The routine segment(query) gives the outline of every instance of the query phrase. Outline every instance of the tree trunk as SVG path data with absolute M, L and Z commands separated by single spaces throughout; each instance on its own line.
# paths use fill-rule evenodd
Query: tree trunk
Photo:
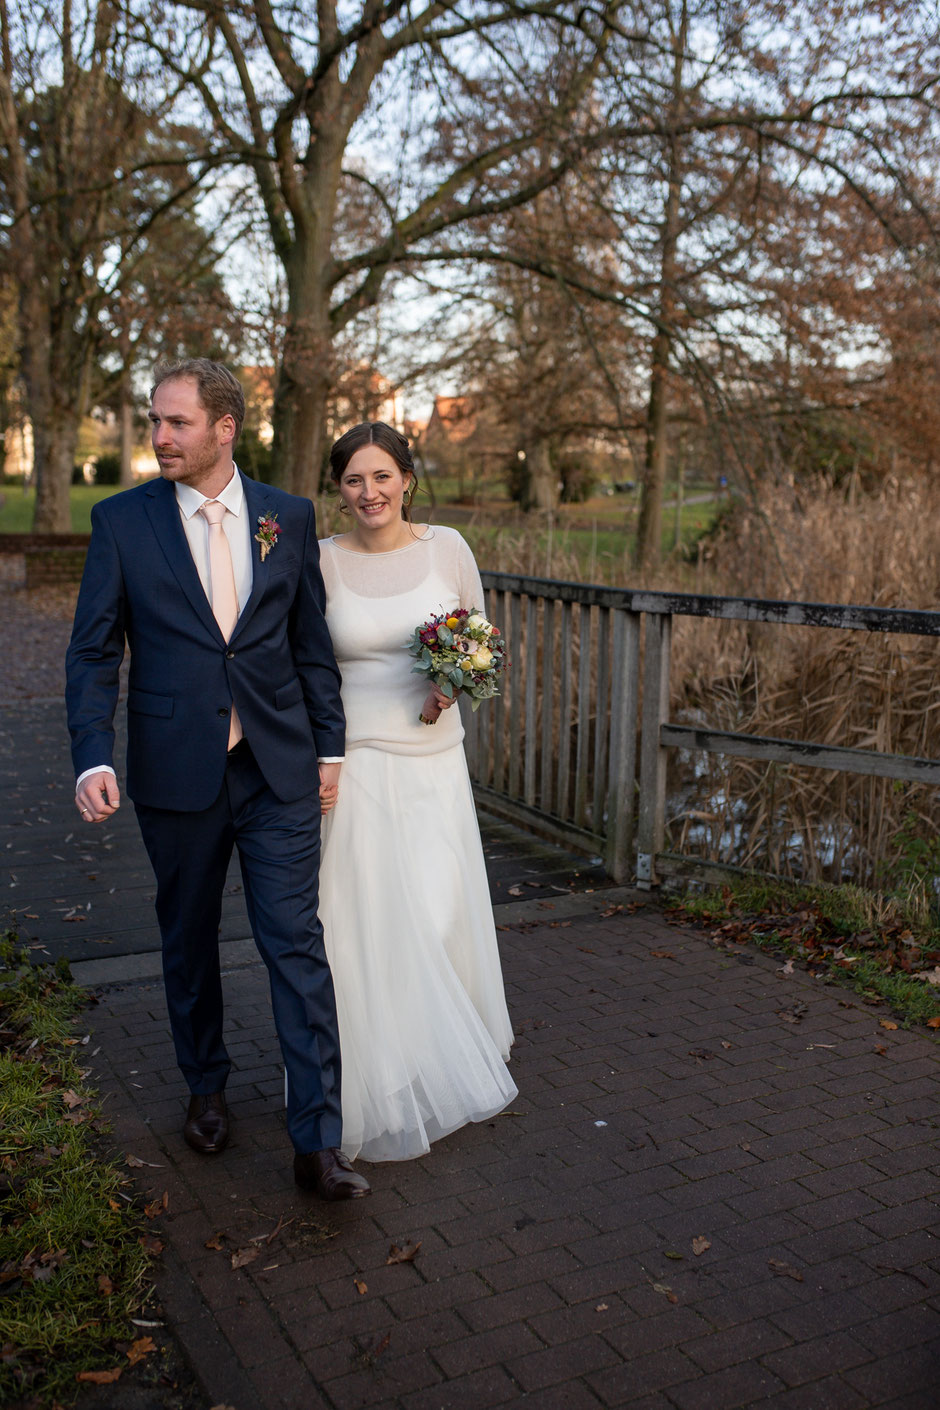
M 679 137 L 671 136 L 668 146 L 667 189 L 663 215 L 660 263 L 660 291 L 657 330 L 652 343 L 650 385 L 646 426 L 646 452 L 634 560 L 638 568 L 649 569 L 657 565 L 661 556 L 662 508 L 667 466 L 668 436 L 668 379 L 675 328 L 677 260 L 681 210 L 682 155 Z M 680 30 L 674 39 L 673 102 L 671 116 L 678 121 L 684 111 L 683 79 L 688 21 L 686 7 L 682 6 Z
M 535 442 L 527 458 L 528 482 L 526 508 L 552 512 L 557 508 L 558 502 L 557 474 L 551 463 L 548 441 L 541 440 Z
M 133 462 L 133 432 L 134 408 L 128 378 L 122 380 L 120 404 L 120 485 L 126 488 L 134 485 Z
M 329 314 L 329 286 L 316 258 L 305 258 L 304 233 L 297 234 L 292 258 L 285 265 L 288 288 L 288 311 L 283 354 L 278 373 L 273 412 L 272 479 L 292 493 L 313 499 L 320 489 L 327 459 L 327 405 L 333 382 L 332 333 Z
M 60 407 L 42 439 L 42 453 L 40 459 L 40 443 L 37 437 L 35 467 L 36 499 L 32 531 L 38 533 L 70 533 L 72 529 L 70 502 L 70 491 L 81 417 L 77 415 L 67 416 Z

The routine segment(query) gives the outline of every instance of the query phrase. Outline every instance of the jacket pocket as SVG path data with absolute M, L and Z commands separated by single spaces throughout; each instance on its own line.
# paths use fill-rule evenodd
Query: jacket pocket
M 303 690 L 300 678 L 296 678 L 275 692 L 275 705 L 278 710 L 282 710 L 303 701 Z
M 128 710 L 137 713 L 156 717 L 169 718 L 174 714 L 174 697 L 154 694 L 137 689 L 130 689 L 128 693 L 127 706 Z

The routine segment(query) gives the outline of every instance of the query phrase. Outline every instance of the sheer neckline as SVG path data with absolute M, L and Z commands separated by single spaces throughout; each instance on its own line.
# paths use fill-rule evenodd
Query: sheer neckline
M 339 543 L 336 535 L 330 536 L 329 541 L 334 548 L 357 558 L 368 560 L 370 559 L 385 558 L 410 551 L 419 544 L 426 542 L 434 537 L 432 525 L 425 525 L 426 533 L 397 549 L 380 551 L 360 551 L 346 547 Z

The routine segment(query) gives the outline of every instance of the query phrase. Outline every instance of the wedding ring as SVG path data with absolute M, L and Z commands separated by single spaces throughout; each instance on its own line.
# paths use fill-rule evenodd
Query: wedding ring
M 82 815 L 89 815 L 89 810 L 85 809 L 87 808 L 82 808 L 80 811 Z

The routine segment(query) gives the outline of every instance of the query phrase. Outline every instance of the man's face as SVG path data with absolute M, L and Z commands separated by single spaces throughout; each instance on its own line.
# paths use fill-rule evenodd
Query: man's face
M 230 415 L 210 424 L 208 413 L 200 400 L 196 380 L 187 377 L 169 379 L 160 384 L 154 394 L 149 414 L 152 444 L 163 478 L 198 489 L 230 471 L 232 437 L 234 423 Z

